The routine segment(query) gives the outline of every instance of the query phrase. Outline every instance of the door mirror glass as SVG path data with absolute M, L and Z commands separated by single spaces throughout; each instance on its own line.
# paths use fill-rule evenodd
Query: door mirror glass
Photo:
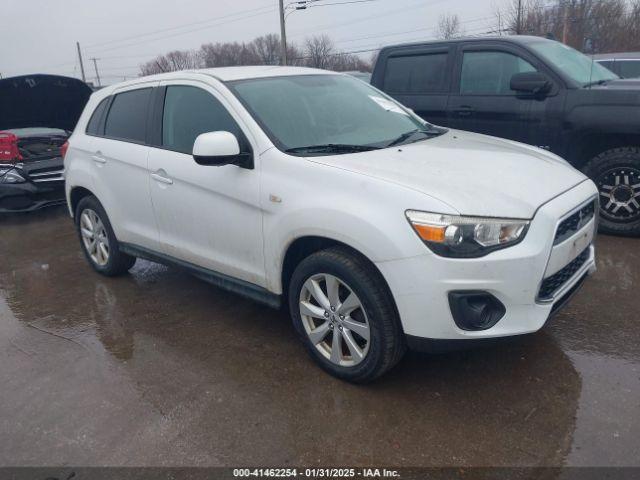
M 215 132 L 209 132 L 198 135 L 194 143 L 193 150 L 193 155 L 195 162 L 201 165 L 220 166 L 229 164 L 238 163 L 241 156 L 239 143 L 235 135 L 227 131 L 217 131 Z
M 524 72 L 522 73 L 517 73 L 512 76 L 510 82 L 510 88 L 519 93 L 542 94 L 548 93 L 551 89 L 552 84 L 551 83 L 547 76 L 539 72 Z

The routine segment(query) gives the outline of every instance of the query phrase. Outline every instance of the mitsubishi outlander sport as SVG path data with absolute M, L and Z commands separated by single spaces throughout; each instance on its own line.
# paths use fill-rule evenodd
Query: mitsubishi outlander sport
M 138 257 L 186 268 L 202 279 L 273 307 L 286 306 L 303 343 L 318 364 L 333 375 L 354 382 L 370 381 L 393 367 L 408 347 L 432 349 L 445 342 L 466 345 L 487 339 L 537 332 L 595 268 L 593 241 L 599 194 L 593 182 L 555 155 L 535 147 L 431 125 L 377 89 L 351 76 L 300 67 L 237 67 L 179 72 L 137 79 L 94 92 L 69 141 L 65 157 L 67 201 L 87 260 L 98 273 L 111 276 L 127 273 Z

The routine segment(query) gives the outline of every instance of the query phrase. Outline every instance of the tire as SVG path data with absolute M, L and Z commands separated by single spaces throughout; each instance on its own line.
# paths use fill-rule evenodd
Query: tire
M 120 247 L 104 209 L 96 197 L 92 196 L 86 196 L 79 201 L 75 213 L 75 223 L 82 250 L 87 260 L 93 268 L 99 273 L 106 276 L 117 276 L 127 273 L 136 262 L 136 258 L 120 251 Z M 104 251 L 100 246 L 104 246 Z
M 593 158 L 582 171 L 595 182 L 599 190 L 600 210 L 599 231 L 603 233 L 625 236 L 640 236 L 640 147 L 623 147 L 606 151 Z
M 312 358 L 327 372 L 341 379 L 356 383 L 370 382 L 391 369 L 402 357 L 406 349 L 404 335 L 393 299 L 380 273 L 368 260 L 344 247 L 333 247 L 313 254 L 301 261 L 294 271 L 288 288 L 289 309 L 295 329 Z M 339 287 L 329 292 L 328 287 L 330 283 Z M 340 349 L 334 348 L 337 332 Z M 314 287 L 320 287 L 320 294 Z

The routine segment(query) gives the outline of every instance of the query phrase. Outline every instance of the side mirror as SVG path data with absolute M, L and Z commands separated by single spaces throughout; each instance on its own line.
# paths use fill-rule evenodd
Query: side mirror
M 518 93 L 541 94 L 547 93 L 551 90 L 552 84 L 548 77 L 542 73 L 538 72 L 524 72 L 515 74 L 511 77 L 510 84 L 510 88 Z
M 197 164 L 209 166 L 222 166 L 230 164 L 238 164 L 243 163 L 244 157 L 249 154 L 242 154 L 240 148 L 238 140 L 234 134 L 226 131 L 216 131 L 201 134 L 196 138 L 193 148 L 193 157 Z

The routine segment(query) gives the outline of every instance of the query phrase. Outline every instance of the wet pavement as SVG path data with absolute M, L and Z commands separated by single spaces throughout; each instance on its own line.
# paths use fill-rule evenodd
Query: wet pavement
M 333 379 L 315 366 L 299 343 L 285 315 L 208 285 L 180 271 L 139 260 L 129 276 L 109 280 L 94 273 L 86 263 L 66 211 L 61 208 L 28 216 L 0 218 L 0 465 L 105 465 L 170 466 L 293 465 L 481 466 L 640 465 L 640 240 L 600 236 L 597 243 L 598 271 L 567 308 L 538 333 L 492 348 L 433 356 L 409 354 L 398 367 L 371 386 L 355 386 Z

